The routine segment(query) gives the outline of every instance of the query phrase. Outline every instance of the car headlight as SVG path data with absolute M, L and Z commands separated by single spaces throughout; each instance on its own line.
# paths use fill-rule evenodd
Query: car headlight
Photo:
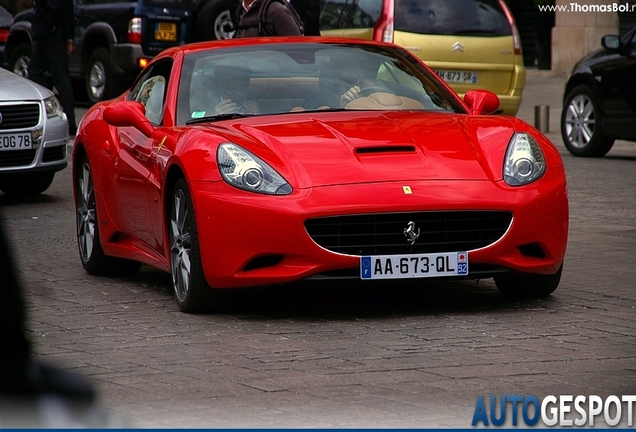
M 268 194 L 283 195 L 291 194 L 292 189 L 285 179 L 266 163 L 250 152 L 235 144 L 227 143 L 219 146 L 217 153 L 217 161 L 221 174 L 227 183 L 235 187 L 249 191 Z
M 503 171 L 504 179 L 507 184 L 513 186 L 525 185 L 538 179 L 545 173 L 546 169 L 545 157 L 539 145 L 533 137 L 527 133 L 515 133 L 510 141 L 506 152 Z
M 45 109 L 48 117 L 49 118 L 57 116 L 63 119 L 63 110 L 59 101 L 54 95 L 44 100 Z

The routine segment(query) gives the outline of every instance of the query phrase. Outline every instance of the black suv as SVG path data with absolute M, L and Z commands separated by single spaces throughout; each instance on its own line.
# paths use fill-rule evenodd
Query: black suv
M 164 49 L 174 46 L 182 45 L 193 40 L 193 18 L 195 3 L 191 0 L 146 0 L 128 1 L 106 0 L 74 0 L 75 22 L 75 49 L 69 60 L 72 77 L 82 79 L 86 86 L 88 101 L 92 103 L 114 97 L 129 84 L 151 58 Z M 5 55 L 9 69 L 20 75 L 25 76 L 32 49 L 32 42 L 30 34 L 32 14 L 32 10 L 26 10 L 16 15 L 5 45 Z

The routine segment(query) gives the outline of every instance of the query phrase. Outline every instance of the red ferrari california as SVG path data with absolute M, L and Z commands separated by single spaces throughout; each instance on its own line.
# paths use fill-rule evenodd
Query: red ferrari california
M 97 275 L 136 272 L 143 263 L 170 272 L 178 307 L 186 313 L 215 309 L 221 289 L 270 285 L 315 279 L 355 279 L 364 283 L 387 279 L 494 279 L 499 290 L 505 295 L 539 297 L 551 294 L 560 283 L 568 232 L 568 202 L 565 170 L 557 149 L 542 133 L 516 117 L 488 115 L 498 109 L 499 99 L 488 91 L 472 90 L 461 100 L 433 71 L 406 50 L 390 44 L 357 40 L 309 37 L 228 40 L 187 45 L 163 51 L 143 70 L 130 89 L 116 99 L 94 105 L 82 119 L 73 148 L 73 172 L 79 253 L 86 272 Z

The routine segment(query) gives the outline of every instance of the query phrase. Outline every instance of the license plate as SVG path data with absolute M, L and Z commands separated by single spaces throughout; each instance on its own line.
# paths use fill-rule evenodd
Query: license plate
M 362 256 L 360 260 L 360 277 L 365 280 L 378 279 L 423 278 L 429 277 L 459 276 L 468 274 L 468 256 L 466 252 L 452 252 L 450 253 L 418 254 L 406 255 L 392 255 Z
M 155 40 L 162 41 L 177 41 L 177 30 L 176 23 L 172 23 L 158 22 L 155 26 Z
M 0 151 L 11 150 L 17 150 L 32 149 L 31 133 L 24 133 L 22 134 L 0 134 Z
M 470 83 L 474 84 L 477 83 L 477 72 L 469 71 L 443 70 L 435 70 L 438 76 L 447 82 L 452 83 Z

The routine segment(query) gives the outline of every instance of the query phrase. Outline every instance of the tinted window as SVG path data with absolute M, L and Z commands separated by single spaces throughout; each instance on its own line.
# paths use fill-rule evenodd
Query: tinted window
M 382 4 L 382 0 L 364 0 L 360 1 L 354 0 L 321 0 L 320 29 L 325 30 L 348 28 L 373 28 L 380 15 Z
M 452 35 L 495 36 L 511 35 L 511 28 L 498 0 L 396 0 L 395 11 L 395 30 L 423 34 Z

